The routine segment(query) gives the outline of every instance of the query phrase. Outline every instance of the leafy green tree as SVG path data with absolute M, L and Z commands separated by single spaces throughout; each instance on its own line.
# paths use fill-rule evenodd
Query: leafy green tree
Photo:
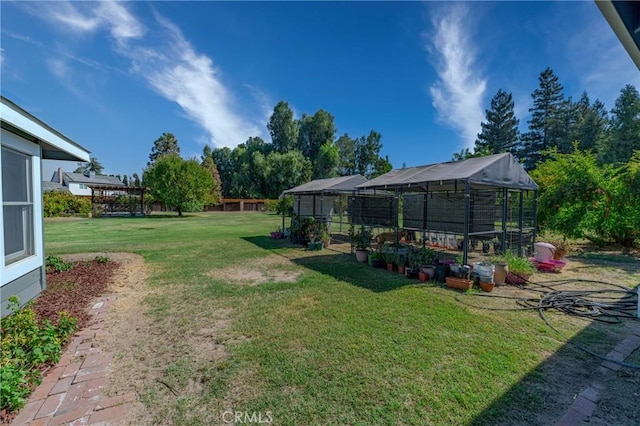
M 568 139 L 567 118 L 567 103 L 562 92 L 563 88 L 558 79 L 551 69 L 547 68 L 539 75 L 539 87 L 532 93 L 533 105 L 529 110 L 532 114 L 529 124 L 529 131 L 522 135 L 519 156 L 525 168 L 530 171 L 538 164 L 546 159 L 546 151 L 555 147 L 560 148 L 566 145 Z
M 149 156 L 149 160 L 148 165 L 154 164 L 158 157 L 163 155 L 172 154 L 180 155 L 180 149 L 178 145 L 178 141 L 175 136 L 171 133 L 163 133 L 154 143 L 152 150 Z
M 475 144 L 474 152 L 486 155 L 508 152 L 516 154 L 519 133 L 518 128 L 519 120 L 516 118 L 514 110 L 514 102 L 511 94 L 500 89 L 494 96 L 491 101 L 491 109 L 486 111 L 486 122 L 481 123 L 481 133 L 479 133 Z
M 149 188 L 150 194 L 153 198 L 176 210 L 180 217 L 186 211 L 202 210 L 204 204 L 214 185 L 211 174 L 201 166 L 196 159 L 183 160 L 176 152 L 157 157 L 152 165 L 146 167 L 143 177 L 145 183 Z
M 333 142 L 336 131 L 333 115 L 321 109 L 312 116 L 303 114 L 299 122 L 298 148 L 313 164 L 322 146 L 327 142 Z
M 313 172 L 312 179 L 320 179 L 333 177 L 337 176 L 337 170 L 340 160 L 338 146 L 332 142 L 325 142 L 320 148 L 313 165 Z
M 374 178 L 383 174 L 387 173 L 393 169 L 393 168 L 387 156 L 383 157 L 385 158 L 380 157 L 376 160 L 374 168 L 372 174 L 368 177 Z
M 294 119 L 294 115 L 288 103 L 284 101 L 280 101 L 274 108 L 273 112 L 267 125 L 275 149 L 279 152 L 283 153 L 295 149 L 298 139 L 299 130 L 297 121 Z
M 90 157 L 90 161 L 87 163 L 78 163 L 78 168 L 73 173 L 80 173 L 84 174 L 86 172 L 93 172 L 97 175 L 102 173 L 104 169 L 103 165 L 100 163 L 96 157 Z
M 338 175 L 343 176 L 349 176 L 358 173 L 356 166 L 356 147 L 357 141 L 349 137 L 350 136 L 346 133 L 339 137 L 336 143 L 339 155 L 339 161 L 337 171 Z
M 276 199 L 286 190 L 307 182 L 311 179 L 312 167 L 310 161 L 299 151 L 293 150 L 285 153 L 275 152 L 270 153 L 266 159 L 267 167 L 268 171 L 267 176 L 267 184 L 268 190 L 264 195 L 268 198 Z
M 141 185 L 141 181 L 139 176 L 137 173 L 133 173 L 132 178 L 133 182 L 133 186 L 136 187 L 140 187 Z
M 215 163 L 211 155 L 211 149 L 207 146 L 204 147 L 201 165 L 212 177 L 213 185 L 205 201 L 205 205 L 212 205 L 219 204 L 222 199 L 221 185 L 221 181 L 219 173 Z
M 454 161 L 459 161 L 477 157 L 491 155 L 491 152 L 487 149 L 486 151 L 482 150 L 487 148 L 478 149 L 477 146 L 472 153 L 469 148 L 464 148 L 457 152 L 453 154 L 452 159 Z
M 221 180 L 221 189 L 223 197 L 230 197 L 231 192 L 235 165 L 233 159 L 232 150 L 226 146 L 222 148 L 214 149 L 211 154 L 211 156 L 218 169 Z
M 121 181 L 125 186 L 129 186 L 129 180 L 127 175 L 124 175 L 121 180 Z
M 376 174 L 376 166 L 379 159 L 379 154 L 382 147 L 381 139 L 382 135 L 378 132 L 371 130 L 368 136 L 364 137 L 365 136 L 360 137 L 356 146 L 356 164 L 358 173 L 367 178 L 370 178 Z
M 574 153 L 568 154 L 549 152 L 550 158 L 530 173 L 540 186 L 538 202 L 538 222 L 541 227 L 560 232 L 571 237 L 584 237 L 597 243 L 616 243 L 630 248 L 640 236 L 640 213 L 637 207 L 640 202 L 640 151 L 636 151 L 629 162 L 619 167 L 608 165 L 601 166 L 597 163 L 595 154 L 578 150 L 576 143 Z
M 636 88 L 631 85 L 626 85 L 621 91 L 620 95 L 616 100 L 614 108 L 611 111 L 611 119 L 608 137 L 600 144 L 599 149 L 600 158 L 607 163 L 625 163 L 629 161 L 634 150 L 640 150 L 640 96 Z

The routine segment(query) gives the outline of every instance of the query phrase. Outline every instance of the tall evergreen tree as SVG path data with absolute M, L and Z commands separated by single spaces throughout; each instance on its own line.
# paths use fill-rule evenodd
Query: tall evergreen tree
M 153 165 L 159 156 L 163 155 L 172 154 L 180 155 L 180 149 L 178 145 L 178 141 L 175 136 L 171 133 L 163 133 L 154 143 L 152 150 L 149 156 L 148 166 Z
M 599 149 L 600 158 L 604 161 L 609 163 L 620 162 L 624 163 L 628 162 L 632 155 L 634 150 L 640 150 L 640 96 L 637 89 L 631 85 L 626 85 L 621 91 L 619 96 L 616 100 L 614 108 L 611 111 L 611 119 L 609 133 L 606 139 L 601 145 Z
M 288 103 L 284 101 L 280 101 L 274 108 L 273 112 L 267 125 L 275 150 L 282 153 L 295 149 L 298 138 L 299 131 L 298 124 Z
M 482 130 L 478 135 L 475 145 L 474 153 L 485 153 L 485 155 L 509 152 L 516 154 L 516 146 L 518 142 L 518 128 L 519 120 L 516 118 L 514 110 L 514 102 L 511 94 L 500 89 L 496 94 L 491 101 L 491 109 L 486 111 L 486 122 L 481 122 Z
M 558 78 L 551 69 L 547 68 L 539 75 L 539 87 L 532 93 L 533 105 L 529 110 L 532 114 L 529 124 L 529 131 L 522 135 L 519 156 L 528 171 L 547 158 L 543 152 L 551 148 L 563 146 L 568 137 L 567 120 L 567 105 L 563 93 L 563 87 L 559 82 Z
M 212 158 L 218 169 L 221 180 L 221 188 L 223 197 L 230 197 L 233 178 L 233 174 L 235 165 L 233 161 L 232 150 L 227 147 L 214 149 L 211 154 Z
M 571 141 L 578 141 L 578 149 L 581 151 L 595 150 L 600 141 L 605 137 L 608 118 L 607 112 L 603 103 L 596 99 L 592 104 L 586 91 L 582 95 L 579 101 L 573 104 L 571 109 L 574 117 L 574 122 L 572 128 Z

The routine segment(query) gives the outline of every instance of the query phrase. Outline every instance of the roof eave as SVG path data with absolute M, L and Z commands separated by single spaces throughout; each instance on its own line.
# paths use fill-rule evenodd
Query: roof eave
M 70 139 L 35 117 L 6 98 L 1 97 L 0 108 L 0 119 L 3 123 L 3 127 L 7 127 L 11 132 L 12 128 L 22 133 L 29 139 L 34 139 L 42 143 L 42 158 L 46 159 L 76 161 L 86 162 L 90 161 L 90 152 Z
M 615 6 L 613 0 L 596 0 L 596 4 L 607 21 L 639 70 L 640 70 L 640 46 L 634 39 L 631 32 L 640 30 L 640 25 L 637 29 L 627 28 L 618 10 Z

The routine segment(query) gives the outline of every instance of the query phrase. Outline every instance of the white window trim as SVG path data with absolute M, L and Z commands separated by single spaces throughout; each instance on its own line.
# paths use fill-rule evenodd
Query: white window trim
M 40 146 L 34 143 L 28 141 L 6 130 L 1 129 L 2 145 L 32 157 L 32 168 L 33 212 L 34 254 L 30 256 L 5 266 L 5 256 L 4 243 L 0 245 L 0 287 L 30 272 L 43 266 L 44 261 L 43 244 L 41 178 L 41 169 Z M 0 241 L 4 241 L 4 226 L 0 226 Z M 0 173 L 0 199 L 2 199 L 2 177 Z M 4 223 L 3 209 L 0 209 L 0 222 Z M 0 165 L 2 155 L 0 150 Z

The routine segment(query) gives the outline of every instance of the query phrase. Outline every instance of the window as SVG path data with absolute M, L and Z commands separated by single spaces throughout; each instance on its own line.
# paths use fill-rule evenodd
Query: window
M 88 189 L 87 185 L 85 184 L 79 184 L 79 188 L 82 189 Z
M 4 225 L 5 266 L 34 254 L 34 216 L 32 170 L 32 157 L 7 148 L 2 147 L 2 194 Z

